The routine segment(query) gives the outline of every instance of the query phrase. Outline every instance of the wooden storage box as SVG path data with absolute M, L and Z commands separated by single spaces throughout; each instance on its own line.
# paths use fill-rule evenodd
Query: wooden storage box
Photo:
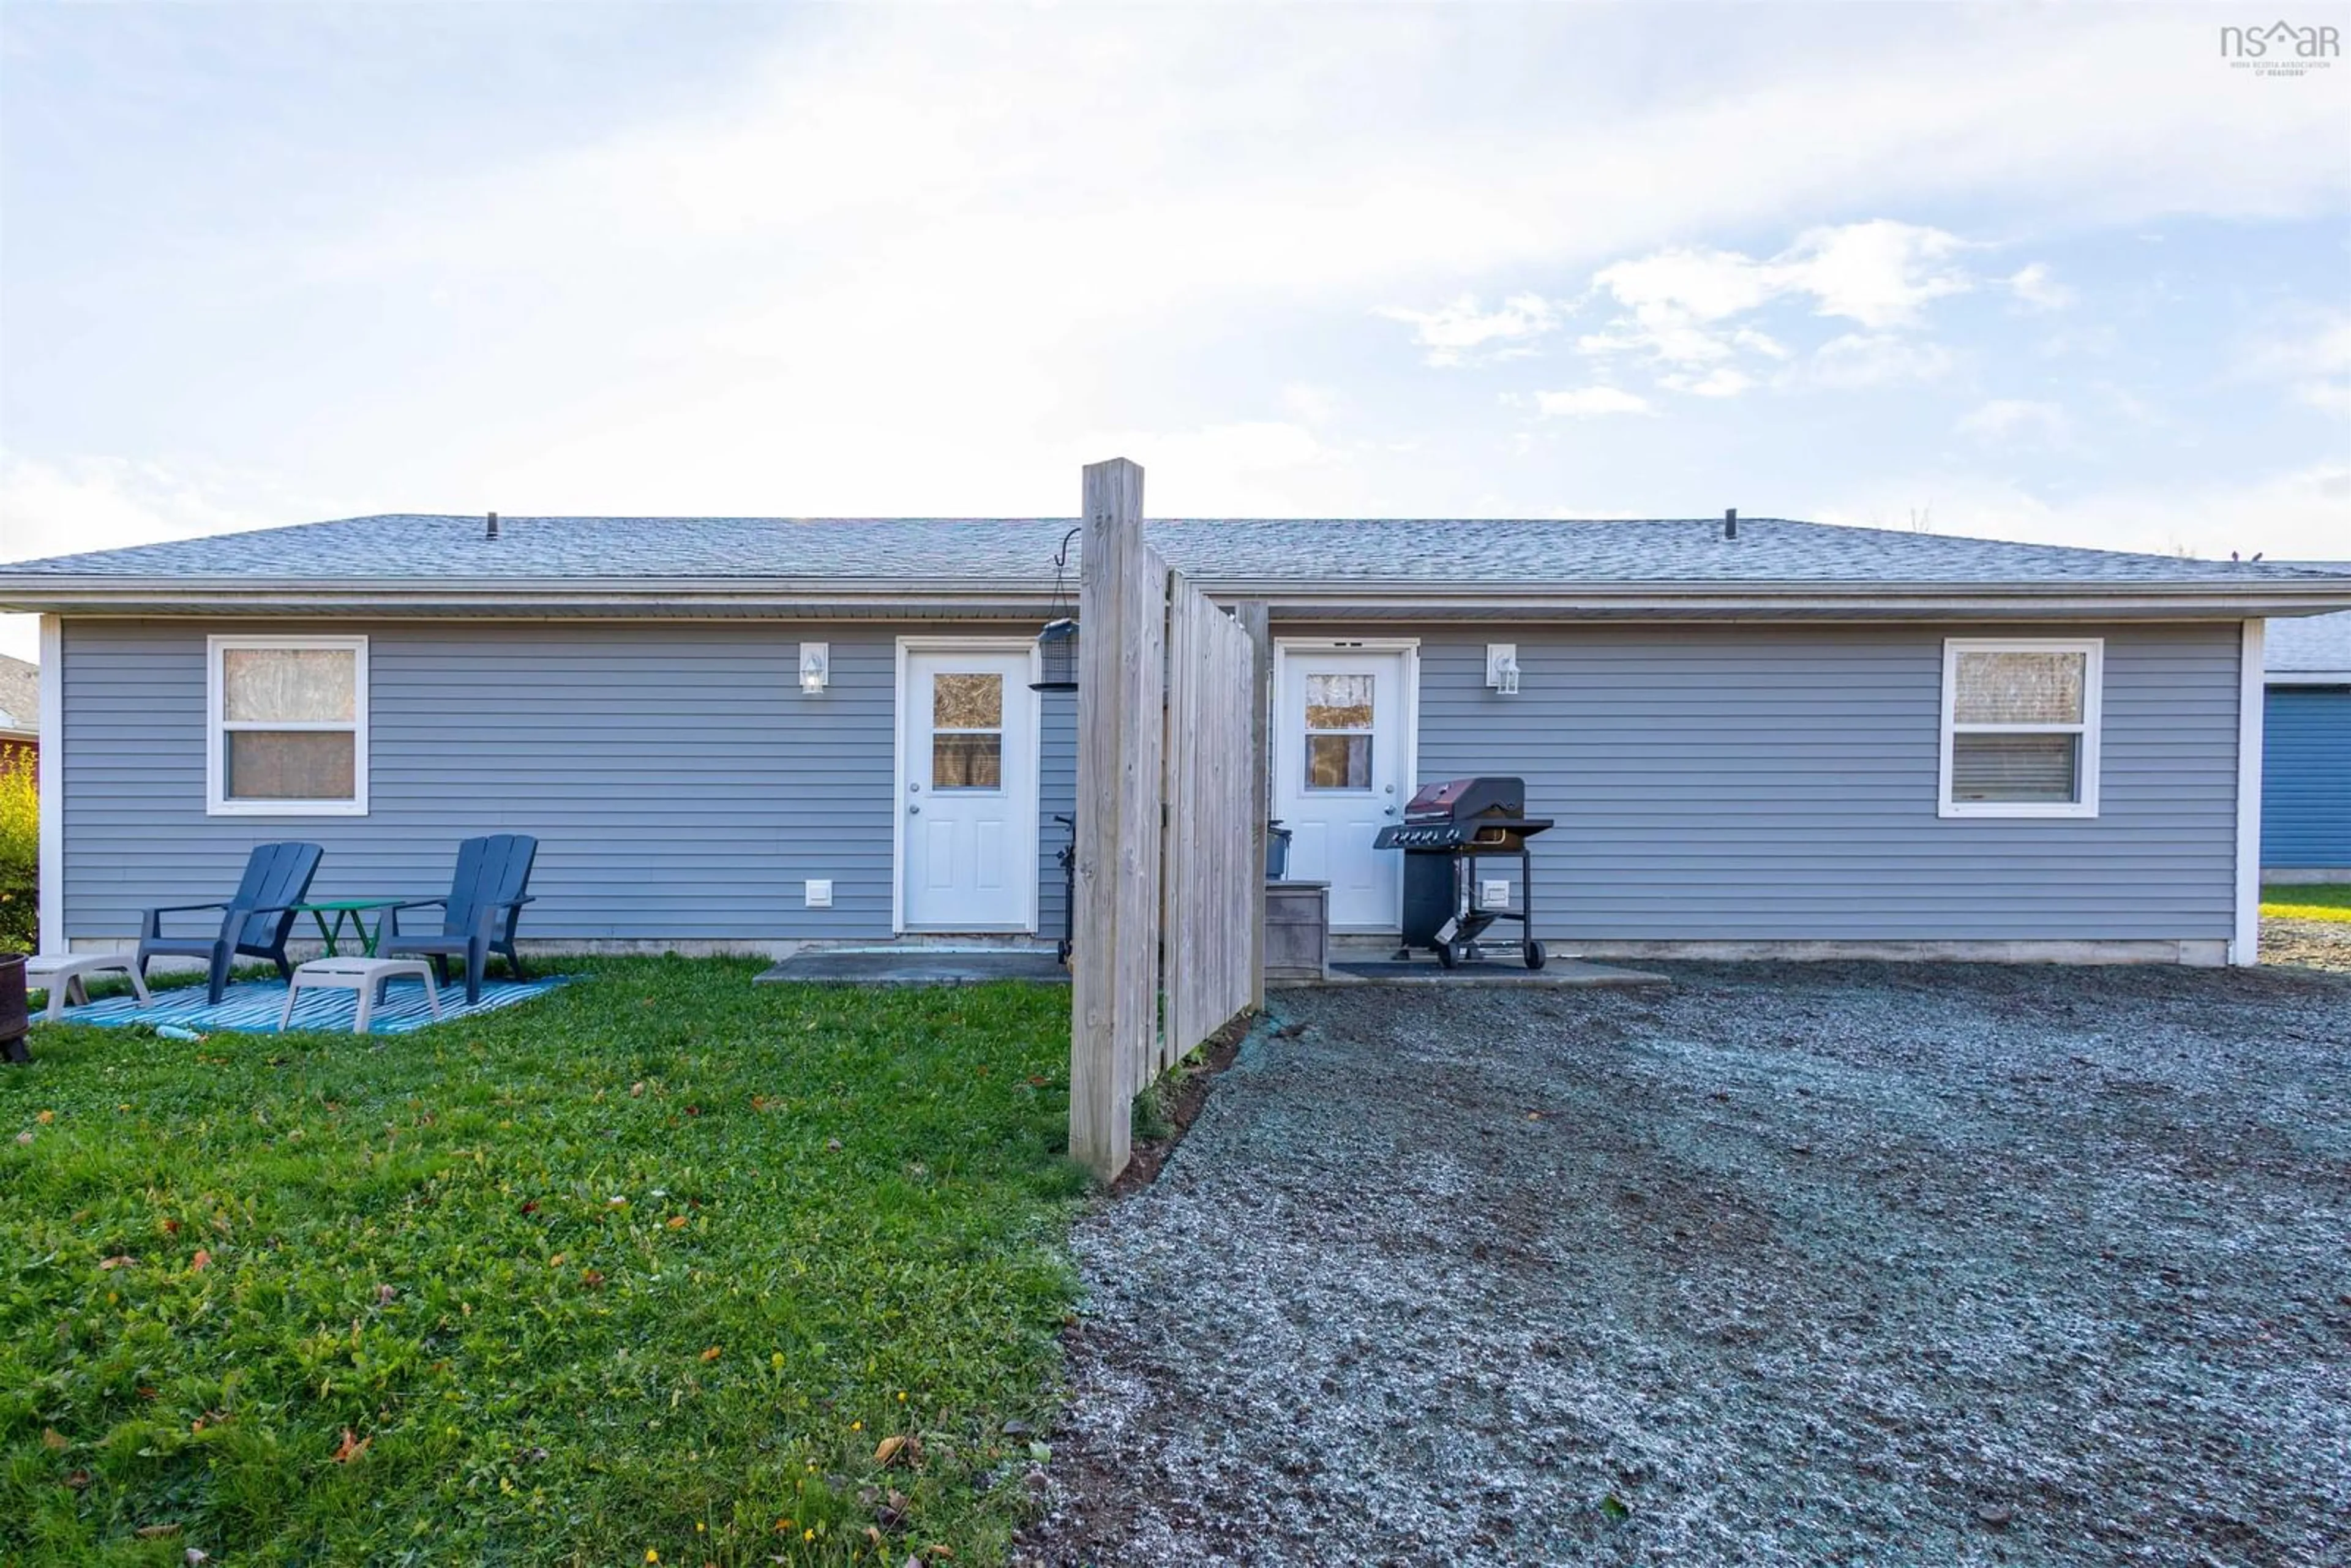
M 1325 979 L 1328 953 L 1328 883 L 1318 882 L 1283 881 L 1268 883 L 1265 887 L 1265 977 L 1268 983 L 1319 983 Z

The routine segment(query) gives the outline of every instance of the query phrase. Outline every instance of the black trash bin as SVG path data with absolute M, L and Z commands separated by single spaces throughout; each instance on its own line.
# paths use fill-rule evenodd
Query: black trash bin
M 30 1061 L 25 1037 L 29 1032 L 30 1019 L 26 975 L 26 955 L 0 952 L 0 1059 L 19 1063 Z
M 1265 874 L 1268 881 L 1279 881 L 1286 878 L 1292 831 L 1281 826 L 1278 821 L 1270 821 L 1268 824 Z

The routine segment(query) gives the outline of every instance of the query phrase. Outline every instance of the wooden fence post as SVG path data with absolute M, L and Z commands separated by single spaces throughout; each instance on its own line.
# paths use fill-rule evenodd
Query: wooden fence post
M 1251 1009 L 1262 1012 L 1265 1003 L 1265 919 L 1263 884 L 1269 834 L 1270 769 L 1269 752 L 1270 713 L 1271 648 L 1268 605 L 1260 601 L 1237 605 L 1234 618 L 1250 642 L 1249 685 L 1250 695 L 1249 747 L 1243 764 L 1250 768 L 1252 911 L 1249 988 Z
M 1114 1178 L 1130 1159 L 1135 1046 L 1125 1036 L 1133 1030 L 1134 967 L 1141 965 L 1145 996 L 1156 989 L 1154 905 L 1158 896 L 1157 834 L 1148 834 L 1153 860 L 1139 862 L 1144 835 L 1130 803 L 1144 792 L 1155 807 L 1160 785 L 1154 746 L 1148 779 L 1135 779 L 1145 747 L 1134 743 L 1143 725 L 1156 730 L 1163 721 L 1155 702 L 1145 705 L 1144 649 L 1155 663 L 1162 638 L 1146 628 L 1135 589 L 1145 550 L 1142 536 L 1143 470 L 1128 460 L 1087 465 L 1083 472 L 1082 549 L 1080 601 L 1075 908 L 1073 928 L 1070 1153 L 1105 1181 Z M 1155 668 L 1146 685 L 1155 693 L 1159 674 Z

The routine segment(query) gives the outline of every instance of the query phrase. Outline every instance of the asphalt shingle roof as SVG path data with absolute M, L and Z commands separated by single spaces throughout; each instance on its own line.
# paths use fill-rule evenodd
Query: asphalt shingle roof
M 2265 668 L 2270 672 L 2283 674 L 2304 672 L 2351 672 L 2351 612 L 2309 617 L 2273 619 L 2268 624 L 2265 638 Z
M 2306 566 L 2220 562 L 1763 518 L 1740 518 L 1737 541 L 1722 539 L 1720 518 L 1664 520 L 1153 520 L 1148 536 L 1176 567 L 1212 581 L 1520 583 L 2214 583 L 2331 575 Z M 380 515 L 0 566 L 0 580 L 66 577 L 350 582 L 459 579 L 576 580 L 759 579 L 1017 583 L 1050 579 L 1052 557 L 1071 520 L 681 517 L 506 517 L 494 542 L 478 516 Z

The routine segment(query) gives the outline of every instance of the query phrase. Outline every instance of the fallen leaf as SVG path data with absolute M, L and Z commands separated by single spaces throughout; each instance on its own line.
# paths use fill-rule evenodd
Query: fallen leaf
M 376 1288 L 376 1298 L 379 1303 L 388 1303 L 394 1300 L 398 1293 L 397 1288 L 390 1283 L 380 1283 Z
M 194 1272 L 203 1272 L 209 1265 L 212 1257 L 207 1249 L 200 1249 L 193 1254 L 190 1263 L 190 1271 Z
M 922 1448 L 918 1438 L 911 1434 L 894 1434 L 883 1439 L 874 1452 L 874 1462 L 885 1468 L 902 1461 L 910 1466 L 919 1464 L 922 1458 Z
M 87 1469 L 76 1469 L 68 1473 L 63 1479 L 63 1485 L 77 1490 L 85 1490 L 91 1484 L 93 1478 Z
M 352 1431 L 348 1427 L 343 1430 L 341 1441 L 331 1457 L 335 1463 L 347 1463 L 363 1454 L 371 1442 L 371 1437 L 365 1439 L 356 1439 Z
M 583 1270 L 581 1276 L 581 1283 L 590 1289 L 599 1289 L 605 1281 L 605 1277 L 597 1270 L 591 1268 Z
M 559 1252 L 551 1256 L 548 1262 L 550 1268 L 560 1267 L 566 1262 L 567 1254 Z
M 632 1097 L 642 1097 L 645 1092 L 646 1085 L 643 1081 L 632 1083 L 629 1092 Z
M 934 1543 L 925 1549 L 928 1555 L 941 1559 L 952 1559 L 956 1555 L 950 1547 L 944 1543 Z
M 99 1266 L 102 1271 L 110 1271 L 123 1267 L 135 1265 L 136 1261 L 135 1258 L 126 1254 L 110 1257 L 101 1260 Z
M 700 1360 L 705 1363 L 713 1362 L 719 1358 L 722 1354 L 721 1346 L 712 1345 L 701 1353 Z
M 41 1439 L 45 1447 L 54 1450 L 61 1450 L 68 1446 L 68 1440 L 53 1427 L 44 1428 Z
M 539 1206 L 536 1199 L 525 1201 L 520 1207 L 519 1213 L 527 1217 L 538 1211 Z
M 678 1215 L 671 1218 L 666 1223 L 667 1228 L 674 1230 L 684 1228 L 689 1223 L 687 1216 Z
M 165 1538 L 178 1533 L 182 1527 L 178 1522 L 147 1524 L 139 1528 L 133 1532 L 138 1538 L 151 1540 Z
M 877 1547 L 881 1544 L 882 1539 L 881 1532 L 877 1527 L 868 1525 L 862 1533 L 870 1542 Z
M 36 1118 L 37 1122 L 42 1124 L 51 1124 L 55 1119 L 55 1111 L 45 1109 L 38 1113 Z
M 162 1223 L 162 1228 L 167 1235 L 177 1235 L 183 1227 L 178 1219 L 166 1218 Z

